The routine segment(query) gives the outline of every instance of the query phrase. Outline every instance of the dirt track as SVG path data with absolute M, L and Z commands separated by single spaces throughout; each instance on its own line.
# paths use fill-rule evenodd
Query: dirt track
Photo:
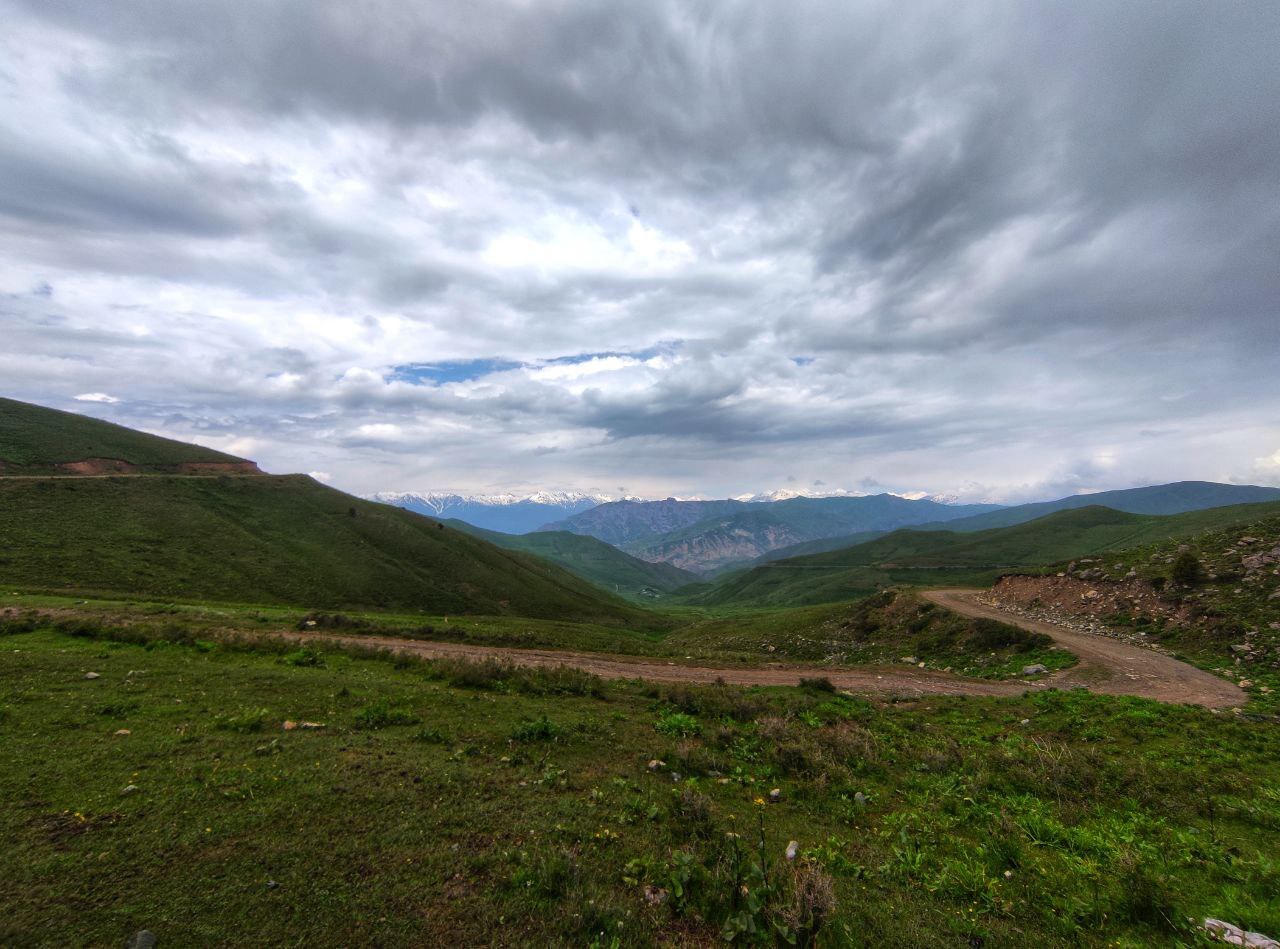
M 840 689 L 856 692 L 914 696 L 931 695 L 1016 696 L 1030 689 L 1085 687 L 1108 694 L 1142 696 L 1162 701 L 1222 707 L 1244 704 L 1245 694 L 1233 684 L 1154 651 L 1007 614 L 972 600 L 973 590 L 939 590 L 923 594 L 936 603 L 965 615 L 991 617 L 1051 636 L 1081 658 L 1077 667 L 1034 681 L 995 681 L 969 678 L 911 667 L 835 667 L 776 663 L 755 667 L 711 667 L 679 664 L 663 660 L 581 652 L 520 649 L 370 636 L 337 635 L 317 632 L 295 632 L 278 634 L 299 641 L 322 641 L 379 648 L 428 658 L 495 659 L 531 666 L 570 666 L 609 679 L 643 679 L 660 682 L 710 683 L 719 680 L 735 685 L 796 685 L 802 678 L 824 676 Z
M 1106 637 L 1071 630 L 1058 625 L 1009 613 L 974 598 L 980 591 L 953 589 L 922 592 L 923 597 L 966 616 L 992 618 L 1036 632 L 1045 633 L 1078 657 L 1079 663 L 1075 667 L 1047 677 L 1041 682 L 1063 688 L 1081 685 L 1099 693 L 1139 696 L 1172 703 L 1195 704 L 1213 708 L 1244 705 L 1247 694 L 1233 683 L 1157 651 Z

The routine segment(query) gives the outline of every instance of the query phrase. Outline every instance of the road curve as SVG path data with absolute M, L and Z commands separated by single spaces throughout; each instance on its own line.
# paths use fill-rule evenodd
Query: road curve
M 369 647 L 431 659 L 497 660 L 528 666 L 569 666 L 608 679 L 642 679 L 658 682 L 712 683 L 718 681 L 733 685 L 795 686 L 804 678 L 827 677 L 839 690 L 906 696 L 945 695 L 974 696 L 1017 696 L 1029 690 L 1083 686 L 1099 693 L 1145 697 L 1173 703 L 1195 704 L 1213 708 L 1243 705 L 1247 697 L 1236 685 L 1156 651 L 1003 612 L 974 598 L 977 590 L 937 590 L 922 593 L 932 602 L 967 616 L 992 618 L 1050 636 L 1080 658 L 1077 666 L 1033 681 L 983 680 L 912 667 L 842 667 L 772 663 L 757 667 L 688 665 L 657 659 L 549 649 L 523 649 L 375 636 L 342 635 L 305 631 L 270 634 L 296 641 Z
M 1171 703 L 1193 704 L 1213 708 L 1240 706 L 1247 702 L 1247 694 L 1232 682 L 1178 660 L 1161 652 L 1108 637 L 1080 632 L 1052 623 L 1007 612 L 976 597 L 984 591 L 968 589 L 924 590 L 921 595 L 934 603 L 966 616 L 994 619 L 1049 636 L 1080 659 L 1075 667 L 1047 676 L 1041 683 L 1062 688 L 1084 686 L 1098 693 L 1144 697 Z
M 839 689 L 855 692 L 913 696 L 936 695 L 1015 696 L 1026 691 L 1029 683 L 975 679 L 911 667 L 842 667 L 772 663 L 762 666 L 737 666 L 715 667 L 683 664 L 657 659 L 597 653 L 500 647 L 377 636 L 339 635 L 311 631 L 267 634 L 292 640 L 374 648 L 431 659 L 498 660 L 526 666 L 568 666 L 608 679 L 643 679 L 656 682 L 713 683 L 719 680 L 732 685 L 796 686 L 804 678 L 826 677 Z

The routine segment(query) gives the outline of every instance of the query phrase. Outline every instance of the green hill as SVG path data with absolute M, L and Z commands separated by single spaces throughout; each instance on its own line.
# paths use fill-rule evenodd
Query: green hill
M 0 473 L 15 474 L 169 473 L 223 470 L 233 473 L 255 473 L 257 469 L 253 463 L 218 451 L 155 436 L 96 419 L 0 397 Z M 85 469 L 78 471 L 71 467 L 78 463 Z
M 1084 555 L 1139 546 L 1168 538 L 1187 537 L 1206 530 L 1247 523 L 1280 512 L 1280 502 L 1245 504 L 1165 516 L 1131 514 L 1097 506 L 1059 511 L 1024 524 L 973 533 L 955 533 L 948 531 L 901 530 L 842 550 L 768 563 L 730 576 L 709 590 L 689 596 L 688 602 L 699 605 L 734 606 L 796 606 L 838 601 L 860 596 L 888 584 L 984 584 L 1011 570 L 1040 566 Z
M 31 590 L 128 597 L 294 605 L 309 608 L 378 608 L 529 617 L 652 627 L 660 620 L 543 559 L 502 548 L 409 511 L 348 496 L 303 476 L 232 476 L 256 470 L 251 462 L 65 413 L 5 400 L 0 406 L 0 435 L 6 468 L 0 478 L 0 583 Z M 79 478 L 55 466 L 88 458 L 112 458 L 147 471 Z M 57 470 L 57 476 L 32 475 L 41 470 Z
M 1134 514 L 1169 515 L 1226 506 L 1280 501 L 1280 489 L 1260 486 L 1223 484 L 1210 482 L 1179 482 L 1167 484 L 1073 496 L 1052 501 L 1030 503 L 963 517 L 932 521 L 915 525 L 913 529 L 976 532 L 1026 523 L 1054 512 L 1099 506 Z M 770 551 L 755 559 L 749 566 L 848 548 L 865 543 L 884 535 L 884 530 L 810 540 Z
M 667 563 L 653 563 L 639 559 L 593 537 L 562 531 L 539 531 L 521 535 L 513 535 L 479 528 L 460 520 L 450 519 L 443 522 L 452 527 L 484 539 L 500 547 L 522 551 L 540 556 L 605 589 L 630 597 L 644 597 L 671 592 L 699 580 L 698 576 Z

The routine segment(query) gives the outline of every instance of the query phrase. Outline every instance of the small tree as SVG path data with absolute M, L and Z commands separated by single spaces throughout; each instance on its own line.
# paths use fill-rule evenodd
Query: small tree
M 1171 579 L 1175 584 L 1187 587 L 1197 585 L 1203 578 L 1203 569 L 1201 564 L 1194 554 L 1188 551 L 1184 551 L 1178 555 L 1172 566 L 1171 573 Z

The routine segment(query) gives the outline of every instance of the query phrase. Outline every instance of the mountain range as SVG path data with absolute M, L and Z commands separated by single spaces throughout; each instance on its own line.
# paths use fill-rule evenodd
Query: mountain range
M 753 560 L 768 551 L 816 538 L 859 531 L 885 531 L 916 524 L 966 517 L 998 510 L 996 505 L 949 505 L 925 499 L 912 500 L 889 494 L 867 496 L 799 497 L 774 502 L 712 501 L 620 501 L 603 504 L 547 526 L 551 529 L 593 536 L 646 560 L 667 562 L 686 570 L 705 573 Z
M 368 500 L 389 504 L 435 518 L 460 520 L 476 527 L 508 534 L 522 534 L 538 530 L 550 522 L 580 513 L 613 499 L 607 496 L 570 491 L 547 491 L 524 496 L 510 494 L 470 495 L 442 492 L 393 492 L 387 491 L 367 496 Z

